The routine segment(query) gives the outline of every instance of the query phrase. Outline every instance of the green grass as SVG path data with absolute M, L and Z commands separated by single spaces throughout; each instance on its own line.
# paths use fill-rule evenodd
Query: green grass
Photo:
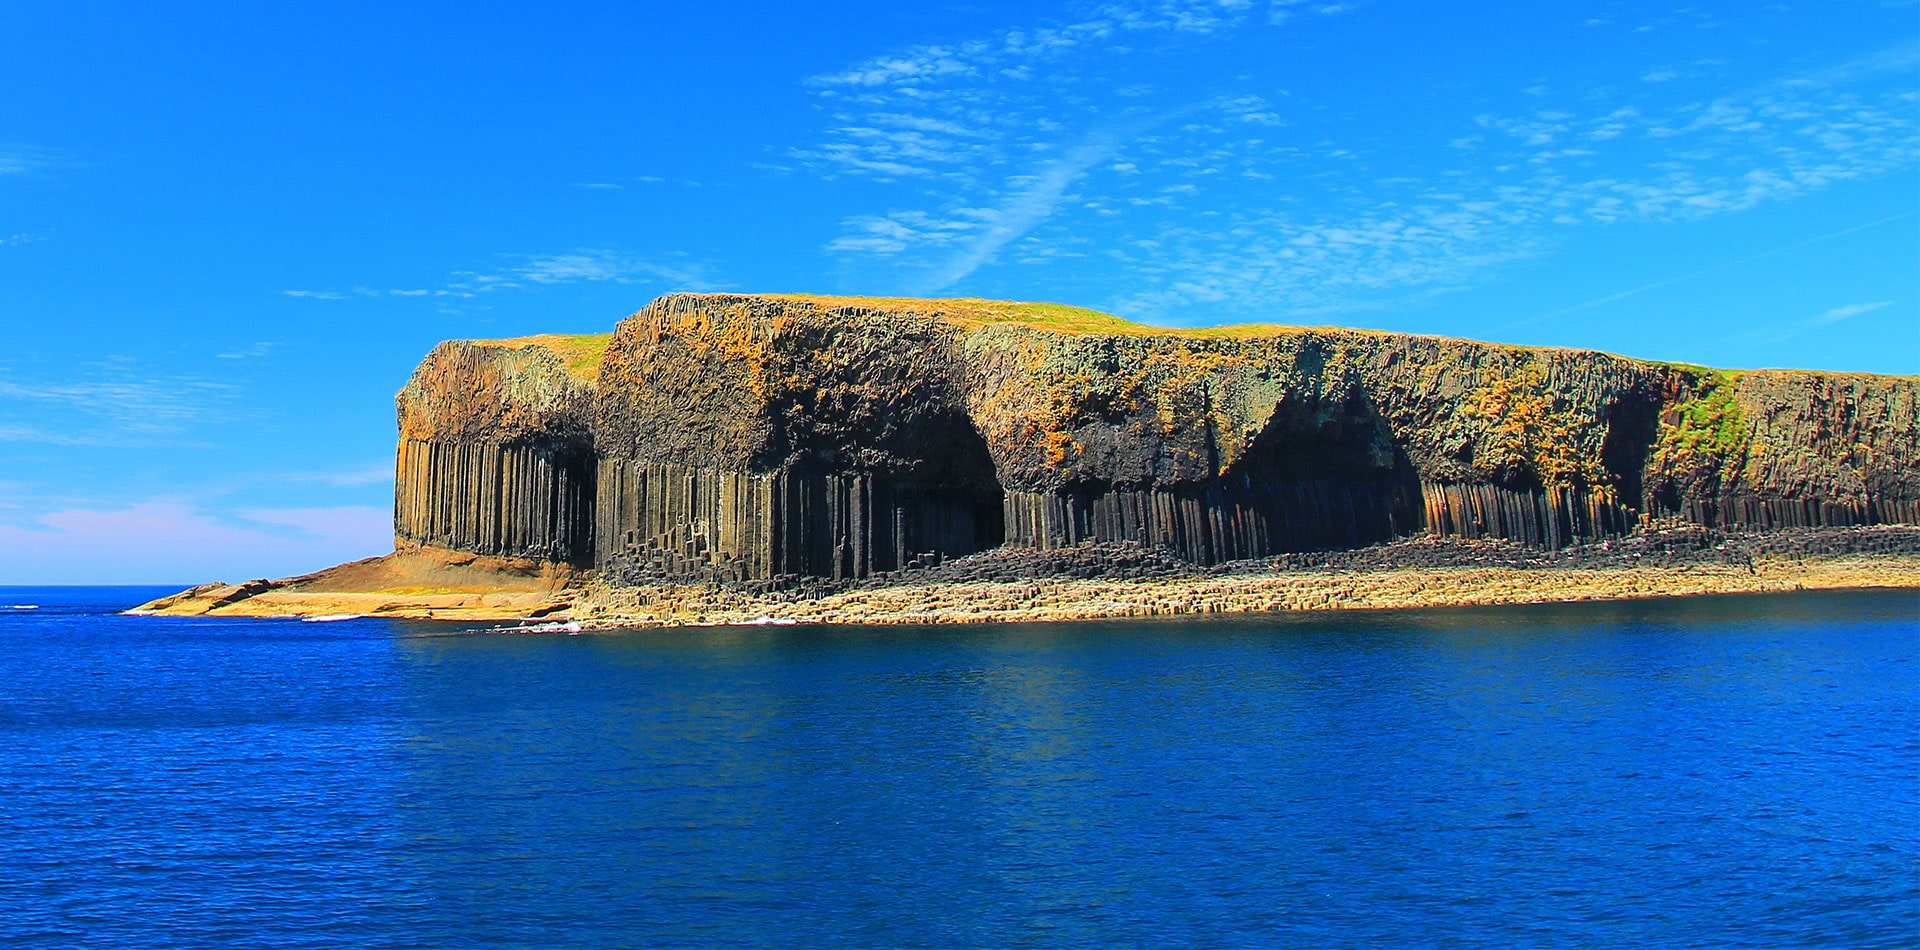
M 1700 374 L 1702 389 L 1699 395 L 1675 407 L 1681 417 L 1665 440 L 1671 448 L 1692 455 L 1709 454 L 1722 458 L 1731 457 L 1741 448 L 1746 437 L 1744 414 L 1735 397 L 1738 375 L 1735 371 L 1710 371 Z
M 886 311 L 924 314 L 961 326 L 1014 325 L 1062 333 L 1217 338 L 1267 337 L 1299 331 L 1300 327 L 1276 324 L 1246 324 L 1199 328 L 1172 328 L 1146 325 L 1087 308 L 1051 303 L 989 300 L 976 298 L 933 299 L 792 294 L 758 295 L 771 299 L 809 303 L 825 308 L 855 307 Z
M 472 341 L 477 345 L 516 348 L 539 346 L 553 352 L 565 362 L 569 374 L 584 380 L 591 381 L 596 380 L 600 364 L 613 334 L 609 333 L 587 335 L 545 334 L 518 338 Z

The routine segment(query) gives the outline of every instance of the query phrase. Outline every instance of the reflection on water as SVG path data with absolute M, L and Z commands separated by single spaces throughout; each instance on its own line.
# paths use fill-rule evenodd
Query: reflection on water
M 1920 598 L 1863 592 L 1470 610 L 964 628 L 717 627 L 580 636 L 466 635 L 428 624 L 219 622 L 116 618 L 79 603 L 6 618 L 0 761 L 0 862 L 34 883 L 0 902 L 15 931 L 139 944 L 196 944 L 247 933 L 271 942 L 669 944 L 936 945 L 1562 943 L 1901 943 L 1920 926 L 1914 776 L 1920 773 Z

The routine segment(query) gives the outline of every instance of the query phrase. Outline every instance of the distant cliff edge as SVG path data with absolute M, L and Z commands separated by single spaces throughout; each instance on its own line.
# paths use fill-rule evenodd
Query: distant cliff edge
M 1357 330 L 1262 325 L 1180 330 L 1147 327 L 1075 307 L 983 301 L 675 294 L 658 299 L 605 335 L 448 342 L 429 353 L 400 394 L 395 526 L 398 545 L 567 564 L 611 585 L 701 581 L 765 590 L 811 578 L 853 579 L 922 566 L 1000 546 L 1051 550 L 1091 542 L 1137 542 L 1203 565 L 1296 551 L 1352 548 L 1410 535 L 1509 539 L 1549 549 L 1682 521 L 1729 531 L 1920 522 L 1920 378 L 1780 370 L 1734 371 L 1634 360 L 1590 351 L 1522 347 Z

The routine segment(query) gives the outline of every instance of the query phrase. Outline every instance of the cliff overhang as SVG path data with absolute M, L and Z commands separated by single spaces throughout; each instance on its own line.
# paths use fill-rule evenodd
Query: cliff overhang
M 574 563 L 610 584 L 694 580 L 754 586 L 888 574 L 1003 545 L 1048 550 L 1089 542 L 1126 542 L 1163 549 L 1201 565 L 1303 550 L 1344 549 L 1416 534 L 1509 539 L 1548 548 L 1631 533 L 1663 518 L 1734 530 L 1920 521 L 1920 382 L 1912 378 L 1783 370 L 1725 371 L 1568 349 L 1532 348 L 1339 328 L 1263 325 L 1181 330 L 1147 327 L 1088 310 L 1049 304 L 778 295 L 674 294 L 656 300 L 604 336 L 446 343 L 429 355 L 400 394 L 396 532 L 401 542 Z
M 394 555 L 285 581 L 204 587 L 146 606 L 165 613 L 360 614 L 454 619 L 563 618 L 617 604 L 627 618 L 744 617 L 818 600 L 817 618 L 940 619 L 913 605 L 915 589 L 941 603 L 988 597 L 968 619 L 1019 618 L 1020 565 L 1070 563 L 1078 586 L 1044 616 L 1186 610 L 1125 588 L 1142 562 L 1177 566 L 1162 593 L 1196 610 L 1448 603 L 1428 587 L 1443 573 L 1465 602 L 1525 602 L 1542 590 L 1561 596 L 1639 596 L 1651 591 L 1915 583 L 1920 557 L 1912 531 L 1866 527 L 1920 523 L 1920 378 L 1785 370 L 1729 371 L 1604 354 L 1326 327 L 1263 325 L 1167 330 L 1055 304 L 780 295 L 674 294 L 657 299 L 606 334 L 446 342 L 428 354 L 399 393 Z M 1789 549 L 1810 541 L 1846 563 L 1829 567 L 1673 563 L 1618 581 L 1619 551 L 1660 551 L 1691 530 L 1766 551 L 1775 532 Z M 1290 574 L 1289 556 L 1359 550 L 1366 584 L 1410 585 L 1403 596 L 1341 600 L 1346 580 Z M 1513 545 L 1601 567 L 1572 587 L 1513 556 Z M 1430 570 L 1374 562 L 1427 558 L 1427 541 L 1447 552 Z M 1482 563 L 1507 565 L 1497 577 L 1475 574 Z M 1726 574 L 1700 588 L 1698 569 Z

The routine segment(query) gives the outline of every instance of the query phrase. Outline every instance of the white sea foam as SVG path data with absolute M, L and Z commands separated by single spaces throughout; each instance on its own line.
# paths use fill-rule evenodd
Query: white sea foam
M 729 625 L 793 625 L 799 622 L 791 618 L 777 618 L 767 615 L 762 615 L 751 620 L 735 622 Z
M 581 625 L 575 621 L 556 621 L 512 626 L 506 626 L 490 628 L 483 632 L 534 633 L 578 633 L 582 631 Z
M 35 610 L 39 609 L 39 605 L 27 604 L 17 604 L 13 605 L 10 605 L 10 609 L 19 610 Z
M 334 615 L 322 615 L 302 618 L 303 622 L 332 622 L 357 619 L 361 619 L 364 615 L 358 614 L 336 614 Z

